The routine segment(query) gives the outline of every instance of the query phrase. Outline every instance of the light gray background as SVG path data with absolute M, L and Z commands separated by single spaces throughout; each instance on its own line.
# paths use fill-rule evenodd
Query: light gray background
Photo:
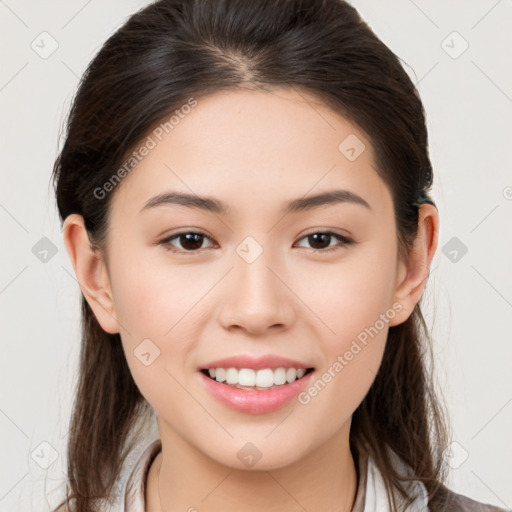
M 425 298 L 425 313 L 436 342 L 438 376 L 451 416 L 454 441 L 449 485 L 456 491 L 502 507 L 512 507 L 512 389 L 510 367 L 512 348 L 510 332 L 512 313 L 512 193 L 511 152 L 512 74 L 510 70 L 512 39 L 512 6 L 510 0 L 462 1 L 360 0 L 352 2 L 378 35 L 406 64 L 406 70 L 418 85 L 427 113 L 431 154 L 435 175 L 434 196 L 441 215 L 440 240 Z M 105 40 L 132 13 L 149 3 L 141 0 L 71 1 L 0 0 L 0 32 L 2 36 L 2 67 L 0 73 L 0 100 L 2 113 L 0 211 L 2 246 L 0 266 L 1 363 L 0 430 L 0 511 L 45 511 L 59 500 L 65 467 L 65 445 L 79 344 L 79 289 L 62 240 L 62 234 L 49 182 L 64 119 L 82 72 Z M 58 252 L 43 263 L 31 250 L 45 236 L 55 245 Z M 36 53 L 50 50 L 53 37 L 59 47 L 45 59 Z M 467 247 L 466 255 L 460 251 L 461 243 Z

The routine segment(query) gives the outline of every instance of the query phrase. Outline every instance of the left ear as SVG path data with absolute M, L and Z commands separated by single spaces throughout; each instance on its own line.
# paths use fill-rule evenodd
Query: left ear
M 401 304 L 402 308 L 389 323 L 390 326 L 398 325 L 406 321 L 414 309 L 415 305 L 419 302 L 426 284 L 431 262 L 437 249 L 439 229 L 439 215 L 436 207 L 428 203 L 424 203 L 419 207 L 418 218 L 418 230 L 416 238 L 410 250 L 407 261 L 399 261 L 399 267 L 397 285 L 394 296 L 394 301 Z

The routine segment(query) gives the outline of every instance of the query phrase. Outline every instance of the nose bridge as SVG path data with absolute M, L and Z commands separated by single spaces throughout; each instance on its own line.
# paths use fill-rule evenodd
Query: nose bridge
M 225 327 L 236 325 L 252 332 L 261 331 L 276 325 L 285 326 L 291 322 L 293 309 L 287 289 L 278 277 L 280 264 L 270 249 L 267 249 L 253 237 L 248 236 L 237 246 L 233 261 L 232 284 L 226 296 L 221 315 L 221 320 Z

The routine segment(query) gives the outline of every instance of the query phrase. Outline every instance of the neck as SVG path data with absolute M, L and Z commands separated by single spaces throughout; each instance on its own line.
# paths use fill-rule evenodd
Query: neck
M 302 458 L 278 469 L 260 470 L 255 469 L 241 470 L 221 464 L 192 447 L 177 435 L 162 436 L 162 452 L 157 456 L 150 469 L 146 487 L 146 510 L 168 512 L 206 510 L 210 512 L 232 512 L 242 510 L 249 512 L 265 510 L 271 512 L 284 512 L 302 509 L 313 512 L 329 510 L 335 512 L 351 512 L 356 495 L 357 477 L 354 463 L 348 441 L 349 425 L 334 437 Z

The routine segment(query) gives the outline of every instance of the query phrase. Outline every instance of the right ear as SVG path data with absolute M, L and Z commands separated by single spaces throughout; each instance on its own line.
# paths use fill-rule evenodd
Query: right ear
M 120 331 L 116 316 L 112 291 L 106 265 L 101 251 L 92 248 L 84 223 L 83 216 L 76 214 L 72 214 L 65 218 L 63 226 L 63 234 L 65 246 L 82 292 L 101 326 L 107 333 L 114 334 Z

